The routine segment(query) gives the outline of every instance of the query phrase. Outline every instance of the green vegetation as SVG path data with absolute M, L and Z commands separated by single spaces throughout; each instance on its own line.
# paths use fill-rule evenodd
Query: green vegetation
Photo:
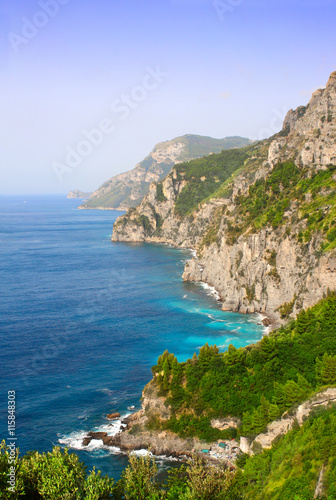
M 299 228 L 296 236 L 303 245 L 309 243 L 316 233 L 322 236 L 321 252 L 336 249 L 336 182 L 335 178 L 336 166 L 330 164 L 326 170 L 313 171 L 299 168 L 293 161 L 277 164 L 266 178 L 259 179 L 250 185 L 248 193 L 243 195 L 239 190 L 234 199 L 235 209 L 229 213 L 223 212 L 221 217 L 216 213 L 209 226 L 200 247 L 201 249 L 217 241 L 219 229 L 223 220 L 228 244 L 234 244 L 239 236 L 248 231 L 255 232 L 268 225 L 275 229 L 282 228 L 287 235 L 293 235 L 293 227 Z M 242 173 L 248 177 L 254 166 L 255 158 L 262 159 L 264 143 L 239 149 L 234 149 L 176 165 L 177 181 L 188 181 L 177 197 L 174 210 L 178 216 L 182 217 L 192 214 L 202 203 L 218 197 L 223 198 L 232 196 L 234 177 Z M 275 268 L 270 272 L 276 279 L 280 279 L 274 263 Z
M 322 469 L 325 500 L 336 498 L 336 407 L 315 410 L 301 428 L 297 425 L 288 433 L 277 440 L 270 449 L 251 457 L 243 455 L 238 459 L 236 471 L 230 471 L 221 464 L 217 467 L 208 466 L 196 457 L 186 466 L 170 471 L 164 484 L 158 481 L 156 463 L 148 456 L 139 458 L 130 454 L 129 463 L 118 482 L 94 470 L 89 473 L 76 455 L 56 447 L 49 453 L 31 452 L 21 458 L 17 452 L 10 465 L 10 452 L 4 441 L 0 446 L 0 492 L 3 499 L 50 500 L 257 500 L 312 500 Z M 211 442 L 221 438 L 229 439 L 241 434 L 252 436 L 263 431 L 268 423 L 318 391 L 336 383 L 336 292 L 330 294 L 311 309 L 301 312 L 296 320 L 265 337 L 257 344 L 238 349 L 230 345 L 227 353 L 220 353 L 217 347 L 206 345 L 186 363 L 179 363 L 174 355 L 165 350 L 153 368 L 154 382 L 171 407 L 172 417 L 164 424 L 154 415 L 150 424 L 152 429 L 169 428 L 184 437 L 196 435 Z M 241 417 L 243 422 L 240 428 L 220 431 L 211 427 L 211 417 L 228 415 Z M 14 492 L 9 491 L 7 481 L 11 464 L 15 468 L 16 487 Z
M 276 165 L 267 179 L 260 179 L 250 186 L 248 196 L 241 195 L 235 198 L 236 208 L 231 215 L 231 219 L 227 223 L 228 242 L 233 242 L 248 229 L 255 231 L 269 224 L 275 229 L 285 224 L 301 221 L 305 227 L 305 231 L 298 234 L 299 242 L 309 242 L 315 232 L 324 234 L 324 242 L 322 250 L 330 250 L 336 247 L 336 233 L 335 229 L 336 211 L 336 182 L 334 178 L 336 166 L 329 166 L 327 170 L 318 171 L 309 176 L 307 170 L 300 170 L 294 163 L 289 162 Z M 290 221 L 285 214 L 290 208 L 294 211 Z M 292 202 L 300 202 L 300 209 L 291 206 Z
M 174 165 L 174 161 L 169 161 L 157 163 L 151 153 L 133 169 L 120 177 L 117 175 L 108 180 L 97 190 L 97 194 L 83 204 L 81 208 L 105 208 L 134 207 L 140 204 L 145 195 L 149 192 L 150 182 L 145 180 L 147 173 L 152 173 L 159 176 L 159 180 L 163 180 L 169 173 L 172 169 Z M 192 158 L 196 158 L 208 155 L 211 153 L 218 153 L 226 149 L 244 147 L 250 143 L 249 139 L 240 137 L 229 137 L 222 139 L 215 139 L 210 137 L 194 135 L 185 135 L 166 142 L 157 144 L 153 151 L 160 149 L 163 151 L 169 147 L 179 144 L 185 145 L 176 161 L 187 161 Z
M 307 110 L 308 106 L 299 106 L 296 111 L 297 111 L 297 117 L 298 119 L 302 118 L 305 114 Z
M 189 134 L 175 139 L 176 142 L 181 142 L 185 144 L 185 148 L 181 156 L 181 160 L 187 160 L 191 158 L 196 158 L 205 156 L 211 153 L 218 153 L 224 150 L 235 148 L 241 148 L 247 146 L 250 141 L 248 139 L 237 136 L 227 137 L 223 139 L 216 139 L 209 137 Z
M 335 178 L 336 166 L 330 165 L 327 170 L 320 170 L 311 174 L 307 169 L 300 169 L 292 162 L 277 164 L 266 179 L 259 179 L 249 187 L 248 195 L 238 194 L 234 200 L 236 207 L 231 213 L 222 216 L 226 225 L 227 244 L 234 244 L 238 237 L 248 230 L 254 232 L 268 225 L 275 229 L 286 226 L 287 234 L 291 234 L 293 224 L 301 224 L 297 237 L 302 244 L 308 243 L 317 232 L 323 236 L 321 251 L 329 251 L 336 247 L 336 183 Z M 213 197 L 228 197 L 232 195 L 233 176 L 244 170 L 251 164 L 256 145 L 241 149 L 224 151 L 218 155 L 213 155 L 176 166 L 179 180 L 183 179 L 189 181 L 177 198 L 175 206 L 176 213 L 181 216 L 188 215 L 198 208 L 199 204 Z M 222 220 L 216 215 L 207 232 L 202 243 L 201 248 L 217 241 L 217 234 Z M 270 272 L 278 280 L 276 268 Z M 270 260 L 270 264 L 275 266 L 275 257 Z
M 139 215 L 135 208 L 130 208 L 127 212 L 126 217 L 119 218 L 115 225 L 116 227 L 119 226 L 125 228 L 131 219 L 132 223 L 139 227 L 142 227 L 146 236 L 160 235 L 160 233 L 163 222 L 163 218 L 156 212 L 155 207 L 151 204 L 147 202 L 147 206 L 151 211 L 155 222 L 146 215 L 142 214 Z
M 148 456 L 138 458 L 134 455 L 129 455 L 129 464 L 123 472 L 120 480 L 116 483 L 107 476 L 102 477 L 100 472 L 92 471 L 88 476 L 84 466 L 75 454 L 69 454 L 67 450 L 63 451 L 56 447 L 49 453 L 40 454 L 36 452 L 29 453 L 21 459 L 17 458 L 16 463 L 16 485 L 14 493 L 7 489 L 8 460 L 9 452 L 3 441 L 0 445 L 0 493 L 2 499 L 27 500 L 165 500 L 243 500 L 236 478 L 237 474 L 226 469 L 209 467 L 196 457 L 187 466 L 183 466 L 179 469 L 174 469 L 169 472 L 167 481 L 160 483 L 157 479 L 157 466 L 154 460 Z
M 157 467 L 153 459 L 146 457 L 137 458 L 130 454 L 129 461 L 129 465 L 123 474 L 122 478 L 119 482 L 120 491 L 124 491 L 124 496 L 113 496 L 117 500 L 122 499 L 135 500 L 243 500 L 237 480 L 237 474 L 228 470 L 223 467 L 216 468 L 208 466 L 196 457 L 186 466 L 182 466 L 178 469 L 169 470 L 167 482 L 159 483 L 156 477 L 157 471 Z
M 296 428 L 287 434 L 269 450 L 265 451 L 259 455 L 247 459 L 243 466 L 244 472 L 239 472 L 239 483 L 244 493 L 244 499 L 249 500 L 312 500 L 322 467 L 324 471 L 323 478 L 324 499 L 332 500 L 336 498 L 336 409 L 334 408 L 310 417 L 301 428 Z
M 242 426 L 237 432 L 251 435 L 261 432 L 268 423 L 293 406 L 303 401 L 326 384 L 336 383 L 336 294 L 332 293 L 315 306 L 299 314 L 296 320 L 265 337 L 255 345 L 237 349 L 231 344 L 226 353 L 220 353 L 218 347 L 206 345 L 201 348 L 199 354 L 186 362 L 180 364 L 174 355 L 166 351 L 158 360 L 157 365 L 152 368 L 155 382 L 159 388 L 160 394 L 165 397 L 173 412 L 170 420 L 161 423 L 162 427 L 170 429 L 184 437 L 196 435 L 208 441 L 229 436 L 226 431 L 219 431 L 211 427 L 210 422 L 213 417 L 235 416 L 242 419 Z
M 248 500 L 312 500 L 322 470 L 323 476 L 323 500 L 333 500 L 336 496 L 336 407 L 319 410 L 310 416 L 301 428 L 298 426 L 279 439 L 270 449 L 252 457 L 241 455 L 237 462 L 238 469 L 232 472 L 220 463 L 217 467 L 209 466 L 196 456 L 186 465 L 169 471 L 167 480 L 162 483 L 157 480 L 158 469 L 154 460 L 148 456 L 143 457 L 129 456 L 129 463 L 118 482 L 93 471 L 87 476 L 84 467 L 79 461 L 77 456 L 56 448 L 49 454 L 31 453 L 16 461 L 16 489 L 14 493 L 8 491 L 6 482 L 8 470 L 8 450 L 3 442 L 0 446 L 0 491 L 2 499 L 45 500 Z
M 280 315 L 282 319 L 288 318 L 293 311 L 294 306 L 297 298 L 296 294 L 291 302 L 285 303 L 281 306 L 279 308 Z
M 167 200 L 163 192 L 163 186 L 162 182 L 159 182 L 157 185 L 157 189 L 156 200 L 159 202 L 163 202 Z
M 249 188 L 249 192 L 247 196 L 237 196 L 235 200 L 237 207 L 234 213 L 235 217 L 240 222 L 230 228 L 228 232 L 234 232 L 235 237 L 241 234 L 251 225 L 256 229 L 271 224 L 274 229 L 284 222 L 284 214 L 290 207 L 290 201 L 292 192 L 300 179 L 300 171 L 293 163 L 286 163 L 277 165 L 273 170 L 267 179 L 259 179 Z
M 178 180 L 184 180 L 189 181 L 177 198 L 175 205 L 175 210 L 178 215 L 183 216 L 195 210 L 201 202 L 205 200 L 216 192 L 223 183 L 229 179 L 234 172 L 243 166 L 246 160 L 251 157 L 255 149 L 255 146 L 249 146 L 245 148 L 227 150 L 217 154 L 213 154 L 209 156 L 176 165 L 177 177 Z
M 144 215 L 140 215 L 139 219 L 138 220 L 139 225 L 142 225 L 146 233 L 147 233 L 151 232 L 152 228 L 148 217 Z
M 9 451 L 3 440 L 0 446 L 0 485 L 1 499 L 22 499 L 33 500 L 37 499 L 52 500 L 62 499 L 67 500 L 102 500 L 110 498 L 114 484 L 113 480 L 94 470 L 87 475 L 85 465 L 79 462 L 78 456 L 74 454 L 69 454 L 67 450 L 63 451 L 58 447 L 54 448 L 52 452 L 46 453 L 31 452 L 20 459 L 17 453 L 15 463 L 16 475 L 16 483 L 15 492 L 9 490 L 7 484 L 10 465 L 9 460 Z
M 212 243 L 217 242 L 218 244 L 218 234 L 223 214 L 227 208 L 225 204 L 223 206 L 217 209 L 210 224 L 206 233 L 200 245 L 199 249 L 200 253 L 204 247 L 209 247 Z

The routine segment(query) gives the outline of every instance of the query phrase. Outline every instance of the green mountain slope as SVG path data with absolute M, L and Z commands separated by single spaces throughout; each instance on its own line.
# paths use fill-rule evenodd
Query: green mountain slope
M 326 411 L 321 410 L 316 415 L 312 415 L 302 427 L 294 429 L 285 436 L 269 450 L 265 451 L 260 455 L 247 459 L 243 474 L 239 473 L 239 481 L 245 500 L 311 500 L 315 498 L 321 498 L 332 500 L 336 498 L 336 407 Z M 317 488 L 320 495 L 314 497 Z

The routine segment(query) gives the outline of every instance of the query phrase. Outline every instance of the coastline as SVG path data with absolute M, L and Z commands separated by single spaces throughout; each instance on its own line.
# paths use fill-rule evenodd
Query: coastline
M 155 458 L 185 462 L 197 454 L 210 463 L 217 464 L 224 461 L 229 466 L 233 468 L 235 467 L 234 463 L 237 456 L 241 451 L 238 443 L 234 440 L 223 441 L 226 445 L 225 449 L 221 448 L 217 442 L 210 443 L 203 441 L 196 437 L 191 437 L 184 439 L 169 431 L 149 431 L 145 429 L 147 417 L 144 408 L 138 411 L 121 419 L 119 432 L 113 434 L 109 433 L 108 429 L 89 432 L 83 438 L 81 443 L 77 445 L 77 449 L 87 450 L 99 447 L 110 450 L 114 454 L 127 454 L 131 452 L 140 455 L 149 454 Z M 131 432 L 134 425 L 135 432 Z M 204 450 L 209 450 L 209 453 L 205 453 Z
M 191 254 L 191 259 L 186 259 L 186 263 L 194 259 L 198 261 L 197 253 L 197 249 L 187 246 L 182 246 L 178 245 L 172 241 L 167 241 L 159 238 L 151 239 L 153 240 L 133 241 L 130 240 L 126 241 L 113 240 L 113 234 L 110 242 L 115 243 L 145 243 L 155 245 L 160 245 L 182 250 L 188 250 Z M 254 312 L 238 312 L 231 309 L 225 309 L 226 312 L 234 312 L 242 315 L 259 314 L 265 329 L 264 335 L 268 335 L 273 330 L 281 326 L 279 319 L 274 313 L 268 311 Z M 212 285 L 206 281 L 202 280 L 194 280 L 190 281 L 185 279 L 182 277 L 183 281 L 201 285 L 204 289 L 209 290 L 209 295 L 212 295 L 219 302 L 224 302 L 219 291 Z
M 301 427 L 310 414 L 318 407 L 325 407 L 336 402 L 336 387 L 330 387 L 313 394 L 296 408 L 294 414 L 287 412 L 283 413 L 278 419 L 271 422 L 267 425 L 264 431 L 254 436 L 252 441 L 247 437 L 241 436 L 239 442 L 234 439 L 220 440 L 213 442 L 206 442 L 194 437 L 183 439 L 170 431 L 162 430 L 155 430 L 151 431 L 147 429 L 148 417 L 143 401 L 142 409 L 119 420 L 119 430 L 111 434 L 108 427 L 114 427 L 114 423 L 109 424 L 104 431 L 88 432 L 76 449 L 96 449 L 100 447 L 111 450 L 113 454 L 127 454 L 131 452 L 141 455 L 150 454 L 156 458 L 161 458 L 185 461 L 197 455 L 203 459 L 215 465 L 223 462 L 232 469 L 236 468 L 235 462 L 240 453 L 254 455 L 257 449 L 270 449 L 276 439 L 290 431 L 296 424 Z M 236 427 L 240 423 L 228 417 L 211 425 L 216 426 L 216 423 L 230 425 Z M 156 403 L 158 399 L 154 398 L 151 403 Z M 143 395 L 146 400 L 145 389 Z M 65 442 L 60 440 L 61 445 Z M 151 400 L 147 399 L 146 403 Z

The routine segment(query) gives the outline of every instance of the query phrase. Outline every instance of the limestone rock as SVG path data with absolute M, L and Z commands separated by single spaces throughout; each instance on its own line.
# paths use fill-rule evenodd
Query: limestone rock
M 211 426 L 220 430 L 225 430 L 231 428 L 238 428 L 241 423 L 240 419 L 228 417 L 224 419 L 215 419 L 211 420 Z
M 107 417 L 110 420 L 120 418 L 120 414 L 119 412 L 115 412 L 115 413 L 108 414 Z
M 259 179 L 267 176 L 279 161 L 294 160 L 300 169 L 306 168 L 309 175 L 336 162 L 336 72 L 330 76 L 327 87 L 314 93 L 308 105 L 289 111 L 284 121 L 283 130 L 271 139 L 263 142 L 260 151 L 265 151 L 264 156 L 253 158 L 252 167 L 237 174 L 232 181 L 232 193 L 226 198 L 211 199 L 201 205 L 190 215 L 180 218 L 175 212 L 175 201 L 187 183 L 175 169 L 163 180 L 162 189 L 165 199 L 157 200 L 157 184 L 152 184 L 148 193 L 139 206 L 117 220 L 114 226 L 112 241 L 120 241 L 164 243 L 196 250 L 198 255 L 186 263 L 183 275 L 184 281 L 205 282 L 217 289 L 224 310 L 245 313 L 266 313 L 274 327 L 281 323 L 279 308 L 286 303 L 293 303 L 292 314 L 293 318 L 300 310 L 311 306 L 321 299 L 328 289 L 334 289 L 336 281 L 336 249 L 323 255 L 320 251 L 321 235 L 314 235 L 308 244 L 303 246 L 298 241 L 297 234 L 304 229 L 304 223 L 297 218 L 297 222 L 291 222 L 292 215 L 298 212 L 298 200 L 291 200 L 291 206 L 284 215 L 288 221 L 283 231 L 274 230 L 270 225 L 253 233 L 248 230 L 233 243 L 227 241 L 226 212 L 234 211 L 237 196 L 248 192 L 249 186 Z M 216 241 L 206 246 L 203 242 L 208 229 L 212 227 L 220 209 L 223 215 L 218 228 Z
M 250 445 L 250 442 L 248 438 L 244 437 L 240 437 L 240 443 L 239 445 L 240 449 L 242 452 L 243 453 L 251 455 L 252 453 Z

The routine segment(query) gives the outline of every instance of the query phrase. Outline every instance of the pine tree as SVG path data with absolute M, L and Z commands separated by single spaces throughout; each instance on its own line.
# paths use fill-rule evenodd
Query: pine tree
M 258 409 L 254 409 L 253 413 L 252 414 L 252 430 L 257 433 L 259 433 L 263 431 L 267 423 L 267 421 L 262 414 L 260 407 Z
M 318 381 L 323 384 L 332 384 L 336 383 L 336 356 L 329 355 L 325 353 L 322 358 L 322 360 L 318 358 L 316 360 L 316 373 Z
M 284 389 L 284 388 L 280 383 L 276 382 L 275 382 L 274 386 L 274 390 L 273 403 L 277 405 L 282 409 L 286 407 L 286 395 Z
M 296 329 L 297 333 L 301 335 L 305 333 L 309 328 L 309 321 L 308 316 L 305 310 L 302 310 L 299 314 L 296 321 Z
M 269 421 L 271 422 L 278 419 L 281 413 L 279 408 L 277 404 L 270 404 L 269 411 Z
M 302 397 L 307 397 L 310 393 L 312 391 L 312 387 L 311 386 L 305 377 L 300 374 L 298 374 L 298 385 L 300 388 L 301 389 Z
M 266 399 L 264 395 L 262 395 L 261 398 L 261 404 L 259 408 L 260 413 L 266 424 L 269 420 L 269 416 L 270 404 L 268 400 Z
M 336 297 L 334 294 L 330 295 L 325 303 L 324 310 L 324 323 L 334 328 L 336 327 Z
M 252 417 L 250 413 L 248 412 L 244 412 L 243 415 L 243 434 L 248 434 L 251 432 L 252 428 Z
M 212 346 L 209 346 L 207 342 L 200 350 L 198 358 L 199 362 L 202 366 L 206 367 L 210 364 L 213 359 L 220 356 L 218 347 L 216 345 Z
M 170 368 L 169 364 L 168 359 L 165 359 L 162 366 L 164 374 L 163 372 L 163 375 L 162 386 L 165 391 L 168 391 L 170 386 Z

